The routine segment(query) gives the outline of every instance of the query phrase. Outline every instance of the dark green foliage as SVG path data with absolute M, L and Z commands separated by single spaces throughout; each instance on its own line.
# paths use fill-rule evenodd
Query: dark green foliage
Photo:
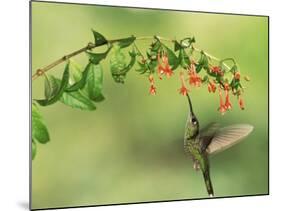
M 134 66 L 136 59 L 136 55 L 137 55 L 134 49 L 133 50 L 129 52 L 130 57 L 130 61 L 127 65 L 125 54 L 122 52 L 120 47 L 119 46 L 115 46 L 114 49 L 114 53 L 111 58 L 110 61 L 110 67 L 113 79 L 118 83 L 124 83 L 124 78 L 125 80 L 126 75 L 130 69 Z
M 52 89 L 54 90 L 50 93 L 45 93 L 49 95 L 49 98 L 44 99 L 40 100 L 36 100 L 37 103 L 42 106 L 46 106 L 51 105 L 57 102 L 60 98 L 64 92 L 68 84 L 69 78 L 69 61 L 66 65 L 63 75 L 62 80 L 58 89 Z M 58 91 L 55 91 L 56 90 Z
M 89 63 L 87 66 L 89 70 L 89 72 L 87 80 L 87 84 L 85 88 L 84 93 L 92 100 L 96 102 L 99 102 L 104 100 L 105 99 L 102 93 L 103 74 L 103 72 L 102 68 L 100 64 L 94 65 L 96 64 Z
M 201 56 L 197 64 L 196 65 L 196 72 L 199 73 L 202 69 L 209 70 L 209 65 L 208 58 L 203 51 L 202 53 L 201 51 Z
M 78 91 L 70 92 L 64 92 L 60 99 L 59 100 L 66 105 L 70 106 L 70 107 L 79 109 L 84 110 L 95 110 L 96 108 L 96 107 L 92 101 L 80 90 L 76 90 Z M 59 88 L 61 81 L 53 76 L 49 76 L 51 77 L 49 79 L 52 84 L 56 84 L 57 88 L 58 86 Z
M 171 66 L 172 70 L 174 70 L 178 67 L 179 63 L 178 57 L 175 54 L 171 49 L 166 46 L 167 45 L 162 44 L 163 47 L 166 54 L 167 54 L 169 65 Z
M 134 42 L 136 38 L 135 36 L 132 36 L 130 37 L 118 40 L 117 44 L 120 48 L 124 48 L 128 47 Z
M 183 68 L 185 69 L 190 66 L 191 62 L 189 56 L 188 56 L 183 48 L 182 47 L 179 51 L 179 56 L 178 61 L 179 59 L 179 65 Z
M 91 63 L 95 64 L 99 64 L 101 60 L 105 59 L 112 47 L 111 45 L 104 53 L 94 53 L 89 51 L 85 52 L 88 54 L 89 58 L 89 59 L 91 62 Z
M 107 43 L 108 42 L 104 36 L 98 32 L 92 29 L 93 35 L 94 35 L 95 43 L 96 46 L 100 46 Z
M 39 112 L 38 108 L 35 103 L 32 103 L 32 139 L 37 141 L 43 144 L 47 143 L 50 140 L 49 135 L 47 128 L 44 123 L 43 119 L 40 113 Z

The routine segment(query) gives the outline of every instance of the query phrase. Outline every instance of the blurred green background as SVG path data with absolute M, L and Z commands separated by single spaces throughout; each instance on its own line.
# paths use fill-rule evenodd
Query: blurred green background
M 180 86 L 178 76 L 167 80 L 157 81 L 157 96 L 148 96 L 149 84 L 147 78 L 131 69 L 124 85 L 115 83 L 110 75 L 109 58 L 102 62 L 104 71 L 104 94 L 106 98 L 104 102 L 97 104 L 97 110 L 92 112 L 76 110 L 59 103 L 48 107 L 40 107 L 52 139 L 47 145 L 38 144 L 38 153 L 32 164 L 32 208 L 90 205 L 197 198 L 207 197 L 202 174 L 193 170 L 191 160 L 183 152 L 183 135 L 188 108 L 186 99 L 178 94 L 177 90 Z M 226 151 L 211 158 L 211 176 L 216 196 L 236 196 L 268 193 L 268 27 L 268 19 L 264 17 L 241 16 L 153 10 L 132 9 L 96 6 L 32 2 L 32 68 L 33 72 L 38 68 L 48 64 L 64 55 L 86 45 L 93 37 L 90 29 L 93 28 L 103 34 L 109 39 L 114 39 L 133 35 L 137 36 L 154 35 L 180 39 L 187 36 L 196 36 L 196 46 L 220 58 L 233 57 L 238 61 L 242 74 L 250 76 L 252 82 L 244 83 L 247 87 L 244 95 L 246 110 L 242 111 L 238 108 L 237 102 L 233 99 L 234 109 L 222 117 L 217 111 L 219 100 L 217 94 L 209 94 L 206 87 L 199 89 L 193 89 L 191 95 L 195 111 L 202 127 L 213 120 L 225 125 L 236 123 L 248 123 L 254 125 L 254 131 L 246 140 Z M 32 82 L 32 98 L 43 98 L 44 76 Z M 64 65 L 59 65 L 48 72 L 57 76 L 61 76 Z M 76 56 L 75 61 L 84 66 L 87 60 L 86 55 Z M 139 41 L 139 47 L 144 51 L 151 41 Z

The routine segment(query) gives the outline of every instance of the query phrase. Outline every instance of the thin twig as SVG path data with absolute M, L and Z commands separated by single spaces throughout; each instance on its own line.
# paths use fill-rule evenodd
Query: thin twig
M 72 57 L 73 57 L 82 53 L 88 50 L 92 50 L 94 48 L 105 45 L 109 43 L 113 44 L 114 43 L 119 41 L 123 39 L 116 39 L 114 40 L 108 40 L 107 43 L 105 43 L 101 45 L 98 46 L 90 42 L 84 47 L 80 49 L 66 55 L 61 58 L 42 68 L 37 69 L 35 73 L 32 76 L 32 80 L 34 80 L 43 75 L 49 70 L 58 65 L 66 61 Z M 141 37 L 137 37 L 136 40 L 149 40 L 154 39 L 157 37 L 157 39 L 164 41 L 171 42 L 175 42 L 175 40 L 158 36 L 143 36 Z M 215 57 L 204 51 L 205 55 L 209 57 L 211 59 L 217 61 L 221 61 L 219 58 Z M 198 52 L 201 52 L 201 50 L 196 48 L 192 46 L 189 46 L 189 48 L 194 48 L 192 49 Z M 230 69 L 230 67 L 223 62 L 222 61 L 222 65 L 223 65 L 228 69 Z M 183 42 L 182 44 L 188 46 L 187 44 Z

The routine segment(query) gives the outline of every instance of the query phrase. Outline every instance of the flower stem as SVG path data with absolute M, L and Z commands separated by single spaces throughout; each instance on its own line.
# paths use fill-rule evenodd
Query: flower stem
M 114 40 L 108 40 L 108 42 L 101 45 L 95 45 L 94 43 L 90 42 L 84 47 L 66 55 L 57 60 L 42 68 L 37 69 L 35 73 L 32 76 L 32 80 L 34 80 L 43 75 L 49 70 L 62 63 L 75 56 L 87 51 L 87 50 L 91 50 L 95 48 L 103 45 L 107 45 L 108 43 L 112 44 L 121 40 L 123 39 L 116 39 Z M 171 42 L 175 42 L 176 40 L 171 39 L 163 37 L 157 36 L 143 36 L 141 37 L 137 37 L 136 40 L 147 40 L 156 39 L 156 38 L 163 41 Z M 225 60 L 219 60 L 221 59 L 215 57 L 204 51 L 205 55 L 211 59 L 217 61 L 221 61 L 222 64 L 228 69 L 230 69 L 230 67 L 223 62 L 227 60 L 232 60 L 234 63 L 235 65 L 235 60 L 231 58 L 223 59 Z M 201 52 L 201 50 L 197 48 L 196 48 L 192 45 L 187 48 L 191 48 L 194 50 L 198 52 Z M 182 44 L 188 46 L 186 43 L 182 42 Z

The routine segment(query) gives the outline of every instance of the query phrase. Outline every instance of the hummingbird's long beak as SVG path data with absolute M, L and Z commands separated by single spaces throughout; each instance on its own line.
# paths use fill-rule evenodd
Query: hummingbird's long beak
M 194 115 L 192 105 L 191 100 L 188 93 L 187 94 L 188 101 L 189 103 L 190 112 L 193 116 Z

